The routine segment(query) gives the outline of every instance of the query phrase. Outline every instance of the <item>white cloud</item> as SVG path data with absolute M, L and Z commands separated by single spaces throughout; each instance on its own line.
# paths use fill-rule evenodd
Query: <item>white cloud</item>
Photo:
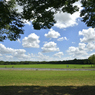
M 11 0 L 7 0 L 5 1 L 9 1 Z
M 59 48 L 57 48 L 57 44 L 56 43 L 51 41 L 52 42 L 49 42 L 45 44 L 44 45 L 42 48 L 42 52 L 47 53 L 45 52 L 50 52 L 59 51 Z
M 58 38 L 57 41 L 69 40 L 65 37 L 60 37 L 62 38 Z
M 2 55 L 3 54 L 0 54 L 0 58 Z
M 67 13 L 65 12 L 66 13 L 60 12 L 59 12 L 56 14 L 54 16 L 57 23 L 53 26 L 55 26 L 61 29 L 63 28 L 72 27 L 76 25 L 78 25 L 77 20 L 79 17 L 80 19 L 80 10 L 82 9 L 81 6 L 80 0 L 79 2 L 75 2 L 77 3 L 73 4 L 79 7 L 79 11 L 72 14 Z
M 84 43 L 79 43 L 79 50 L 86 50 L 86 44 Z
M 87 50 L 89 51 L 93 51 L 95 48 L 95 43 L 88 43 L 87 46 Z
M 72 15 L 68 13 L 64 13 L 60 12 L 62 13 L 58 12 L 60 13 L 55 14 L 55 19 L 57 23 L 53 26 L 55 26 L 61 29 L 63 28 L 72 27 L 76 25 L 78 25 L 77 20 L 79 17 L 79 12 L 76 12 L 73 14 Z
M 25 54 L 26 52 L 26 50 L 22 49 L 15 49 L 6 47 L 2 44 L 0 44 L 0 53 L 2 56 L 4 60 L 10 59 L 9 61 L 14 60 L 15 60 L 19 61 L 20 59 L 25 60 L 31 59 L 29 58 L 32 57 L 28 54 L 29 55 Z M 8 59 L 6 59 L 6 58 L 7 58 Z
M 23 11 L 23 6 L 21 6 L 16 3 L 16 10 L 17 8 L 19 13 Z
M 95 48 L 95 29 L 91 28 L 87 28 L 89 29 L 84 29 L 81 31 L 79 31 L 79 35 L 82 35 L 83 37 L 84 38 L 80 38 L 80 42 L 82 42 L 86 43 L 86 50 L 89 51 L 93 51 Z
M 72 47 L 68 47 L 70 48 L 66 51 L 70 54 L 68 55 L 71 55 L 75 58 L 80 58 L 84 56 L 88 55 L 86 45 L 85 43 L 79 43 L 79 46 L 78 47 L 70 46 Z
M 9 59 L 12 59 L 14 57 L 11 55 L 6 55 L 5 57 Z
M 31 21 L 30 21 L 23 19 L 23 21 L 24 23 L 29 25 L 30 26 L 31 25 Z
M 60 38 L 58 38 L 57 41 L 63 41 L 65 39 L 62 37 Z
M 63 55 L 64 55 L 63 52 L 59 52 L 53 55 L 56 57 L 60 57 L 59 58 Z
M 82 35 L 84 37 L 79 39 L 81 40 L 79 41 L 87 43 L 94 42 L 95 42 L 95 29 L 91 28 L 87 29 L 83 29 L 82 31 L 79 31 L 79 35 Z
M 50 59 L 49 56 L 44 55 L 40 52 L 38 52 L 38 56 L 36 57 L 40 60 L 38 61 L 46 61 Z
M 49 29 L 51 30 L 47 33 L 49 34 L 45 34 L 45 37 L 50 38 L 58 38 L 60 35 L 61 34 L 56 31 L 52 29 Z
M 16 40 L 20 43 L 21 43 L 20 39 Z
M 15 51 L 11 48 L 7 48 L 2 44 L 0 44 L 0 53 L 3 54 L 10 54 L 8 53 L 13 54 L 14 52 Z
M 39 48 L 39 42 L 40 44 L 39 35 L 38 37 L 35 33 L 31 33 L 28 37 L 25 37 L 22 41 L 22 43 L 23 47 L 32 48 Z

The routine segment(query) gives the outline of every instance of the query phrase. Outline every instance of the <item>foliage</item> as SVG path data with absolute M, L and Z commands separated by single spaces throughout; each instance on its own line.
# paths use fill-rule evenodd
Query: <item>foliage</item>
M 54 19 L 54 15 L 57 11 L 62 10 L 60 11 L 71 13 L 71 14 L 78 10 L 79 9 L 75 6 L 73 6 L 73 2 L 74 3 L 79 0 L 55 0 L 57 1 L 53 0 L 15 0 L 17 1 L 19 5 L 23 6 L 23 11 L 22 15 L 23 13 L 23 18 L 27 19 L 28 20 L 33 20 L 32 24 L 33 24 L 34 29 L 39 29 L 37 30 L 44 28 L 44 29 L 49 28 L 50 28 L 54 25 L 55 21 Z
M 0 1 L 0 41 L 2 41 L 7 38 L 9 38 L 11 40 L 18 40 L 16 39 L 20 38 L 20 34 L 23 34 L 23 31 L 22 27 L 24 26 L 22 20 L 21 22 L 22 17 L 21 19 L 21 14 L 16 12 L 18 11 L 15 9 L 15 4 L 16 4 L 15 0 L 11 0 L 7 2 L 5 1 L 7 0 L 2 0 L 4 1 Z
M 27 64 L 25 65 L 30 64 L 90 64 L 90 63 L 88 59 L 77 59 L 79 60 L 75 59 L 77 60 L 73 59 L 75 60 L 71 60 L 61 61 L 48 61 L 50 62 L 42 61 L 43 62 L 35 61 L 0 61 L 0 65 L 14 65 L 19 64 L 17 65 L 21 64 L 19 65 L 23 64 Z
M 4 0 L 0 0 L 0 41 L 2 41 L 7 38 L 9 38 L 11 40 L 18 40 L 16 39 L 20 38 L 20 34 L 23 34 L 24 29 L 23 31 L 22 27 L 24 26 L 24 22 L 21 20 L 25 19 L 32 22 L 34 29 L 40 30 L 41 29 L 50 29 L 56 22 L 54 18 L 54 14 L 55 14 L 60 11 L 62 12 L 66 12 L 72 14 L 77 11 L 78 11 L 78 7 L 73 5 L 76 2 L 80 0 L 12 0 L 8 1 Z M 81 12 L 81 15 L 80 15 L 83 19 L 82 21 L 86 23 L 88 27 L 89 26 L 92 26 L 94 29 L 95 25 L 95 0 L 81 0 L 82 5 L 83 9 Z M 17 12 L 16 8 L 16 4 L 23 6 L 23 11 L 20 13 Z
M 92 64 L 95 64 L 95 54 L 91 55 L 88 59 Z
M 83 20 L 81 20 L 87 24 L 87 26 L 92 26 L 90 27 L 95 28 L 95 0 L 81 0 L 82 5 L 83 9 L 81 12 L 80 16 L 83 17 Z

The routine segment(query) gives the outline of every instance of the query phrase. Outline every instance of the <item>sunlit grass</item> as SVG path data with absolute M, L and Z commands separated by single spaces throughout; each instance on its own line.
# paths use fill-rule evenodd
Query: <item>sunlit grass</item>
M 95 71 L 31 71 L 33 70 L 28 71 L 24 71 L 23 69 L 23 71 L 5 70 L 0 70 L 0 86 L 20 86 L 24 85 L 22 86 L 29 85 L 27 86 L 31 85 L 34 86 L 32 85 L 43 86 L 71 86 L 69 85 L 76 86 L 91 85 L 95 85 Z

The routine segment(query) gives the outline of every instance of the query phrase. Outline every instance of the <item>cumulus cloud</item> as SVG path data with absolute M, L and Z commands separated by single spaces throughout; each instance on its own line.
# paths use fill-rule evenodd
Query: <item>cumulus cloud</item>
M 53 26 L 55 26 L 61 29 L 64 28 L 70 27 L 71 26 L 78 25 L 78 22 L 77 24 L 76 19 L 80 16 L 78 14 L 80 13 L 75 13 L 72 15 L 68 13 L 66 13 L 60 12 L 62 13 L 58 12 L 60 13 L 55 14 L 55 19 L 57 23 Z
M 52 29 L 49 29 L 51 30 L 47 33 L 49 34 L 45 34 L 45 37 L 50 38 L 58 38 L 60 35 L 61 34 L 56 31 Z
M 25 37 L 22 41 L 22 45 L 23 47 L 32 48 L 39 48 L 39 42 L 40 44 L 39 35 L 38 37 L 35 33 L 31 33 L 28 37 Z
M 59 58 L 63 55 L 64 55 L 63 52 L 59 52 L 53 55 L 56 57 L 60 57 Z
M 8 53 L 13 54 L 14 52 L 15 51 L 11 48 L 7 48 L 2 44 L 0 44 L 0 53 L 3 54 L 10 54 Z
M 70 48 L 66 51 L 75 58 L 79 58 L 83 56 L 88 55 L 86 47 L 86 44 L 84 43 L 79 43 L 79 45 L 80 46 L 76 47 L 73 46 L 69 47 Z
M 82 35 L 84 37 L 79 39 L 81 40 L 79 41 L 87 43 L 94 42 L 95 42 L 95 29 L 91 28 L 87 29 L 83 29 L 82 31 L 79 31 L 79 35 Z
M 79 43 L 79 50 L 86 50 L 86 44 L 84 43 Z
M 86 43 L 86 47 L 87 51 L 93 51 L 95 48 L 95 29 L 93 28 L 87 28 L 89 29 L 84 29 L 81 31 L 79 31 L 79 35 L 81 36 L 82 35 L 84 37 L 80 38 L 80 42 L 82 42 Z
M 79 19 L 80 17 L 81 3 L 79 2 L 77 2 L 73 5 L 77 5 L 79 7 L 79 11 L 72 14 L 67 13 L 65 12 L 66 13 L 60 12 L 59 12 L 56 14 L 54 16 L 57 23 L 53 26 L 55 26 L 61 29 L 64 28 L 71 27 L 79 24 L 77 22 L 78 17 Z
M 15 59 L 18 60 L 20 59 L 25 60 L 29 59 L 31 56 L 29 54 L 25 54 L 26 52 L 26 50 L 22 49 L 15 49 L 7 47 L 6 47 L 2 44 L 0 44 L 0 54 L 3 55 L 1 56 L 5 58 L 6 61 L 6 57 L 8 59 L 10 59 L 10 61 L 14 59 L 15 61 Z
M 57 41 L 69 40 L 66 38 L 68 37 L 60 37 L 62 38 L 58 38 Z
M 89 51 L 93 51 L 95 48 L 95 43 L 88 43 L 87 46 L 87 50 Z
M 46 61 L 50 59 L 49 56 L 45 55 L 40 52 L 38 52 L 38 56 L 37 57 L 39 61 Z
M 57 48 L 57 44 L 56 43 L 51 41 L 52 42 L 49 42 L 45 44 L 44 45 L 42 48 L 42 52 L 45 53 L 50 52 L 59 51 L 59 48 Z

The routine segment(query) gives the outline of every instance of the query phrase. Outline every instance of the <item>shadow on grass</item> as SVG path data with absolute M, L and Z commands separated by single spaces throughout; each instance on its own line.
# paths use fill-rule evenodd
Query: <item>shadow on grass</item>
M 41 86 L 0 86 L 0 95 L 95 95 L 95 86 L 47 86 L 49 87 Z

